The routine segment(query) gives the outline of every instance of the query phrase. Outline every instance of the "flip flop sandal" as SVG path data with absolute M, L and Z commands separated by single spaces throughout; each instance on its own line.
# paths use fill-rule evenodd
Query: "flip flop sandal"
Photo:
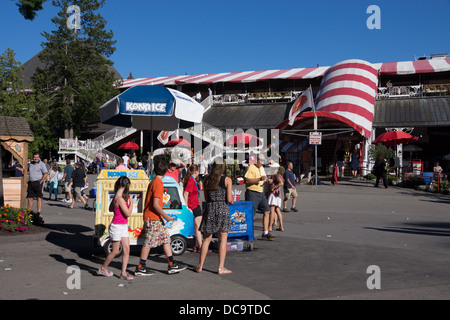
M 218 275 L 220 275 L 231 274 L 232 272 L 232 271 L 225 268 L 221 269 L 218 270 Z

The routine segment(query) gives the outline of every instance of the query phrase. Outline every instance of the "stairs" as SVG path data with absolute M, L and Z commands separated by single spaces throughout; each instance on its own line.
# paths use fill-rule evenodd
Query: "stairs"
M 61 155 L 73 154 L 83 159 L 91 162 L 95 160 L 99 150 L 100 150 L 103 155 L 109 154 L 108 155 L 112 162 L 116 162 L 120 157 L 105 149 L 111 145 L 138 131 L 134 128 L 115 127 L 102 135 L 94 139 L 83 140 L 73 139 L 59 139 L 59 149 L 58 153 Z

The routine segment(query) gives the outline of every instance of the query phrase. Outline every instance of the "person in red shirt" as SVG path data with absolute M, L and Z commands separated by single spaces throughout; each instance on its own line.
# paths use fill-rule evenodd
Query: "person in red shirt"
M 193 251 L 199 253 L 202 243 L 202 235 L 199 230 L 202 220 L 202 212 L 199 199 L 200 197 L 198 184 L 197 184 L 196 180 L 199 175 L 199 167 L 193 164 L 189 166 L 187 173 L 183 181 L 183 188 L 184 190 L 183 195 L 186 203 L 189 210 L 194 216 L 194 227 L 195 231 L 196 245 Z
M 146 261 L 149 255 L 151 249 L 162 245 L 168 261 L 168 273 L 171 274 L 179 272 L 187 268 L 188 267 L 174 261 L 170 244 L 170 236 L 163 219 L 169 222 L 174 219 L 163 210 L 163 202 L 164 186 L 162 180 L 168 168 L 167 162 L 161 161 L 155 163 L 154 169 L 157 176 L 149 183 L 146 196 L 143 216 L 146 229 L 144 243 L 141 251 L 139 264 L 136 268 L 135 275 L 140 276 L 147 276 L 155 274 L 150 269 L 146 267 Z
M 173 162 L 170 162 L 168 168 L 167 173 L 166 171 L 165 176 L 169 176 L 175 179 L 178 184 L 179 182 L 180 172 L 185 166 L 185 164 L 184 163 L 180 163 L 180 165 L 177 169 L 177 164 Z

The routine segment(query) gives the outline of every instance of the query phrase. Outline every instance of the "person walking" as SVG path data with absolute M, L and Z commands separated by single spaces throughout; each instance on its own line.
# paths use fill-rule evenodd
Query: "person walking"
M 292 199 L 291 211 L 298 212 L 298 209 L 296 209 L 296 203 L 298 196 L 298 194 L 296 188 L 296 182 L 295 175 L 293 172 L 293 163 L 289 161 L 287 164 L 287 167 L 283 175 L 284 181 L 283 190 L 284 188 L 284 193 L 283 212 L 290 212 L 287 208 L 287 204 L 288 200 Z
M 75 169 L 72 174 L 70 181 L 71 184 L 73 184 L 74 191 L 71 204 L 70 204 L 68 208 L 73 209 L 75 203 L 79 198 L 84 205 L 84 209 L 88 210 L 89 208 L 88 204 L 84 198 L 81 193 L 81 187 L 82 189 L 85 185 L 85 181 L 86 175 L 85 171 L 81 168 L 81 163 L 77 162 L 75 165 Z
M 148 185 L 143 215 L 144 221 L 146 227 L 144 243 L 141 250 L 139 263 L 135 271 L 135 276 L 150 276 L 155 273 L 146 267 L 146 261 L 149 255 L 151 248 L 155 248 L 162 245 L 163 249 L 168 261 L 168 273 L 171 274 L 177 273 L 187 268 L 188 267 L 173 260 L 173 256 L 170 244 L 170 237 L 166 226 L 163 219 L 165 219 L 168 223 L 174 219 L 163 210 L 163 204 L 164 186 L 162 180 L 168 169 L 168 164 L 162 160 L 156 163 L 154 168 L 156 176 Z
M 386 173 L 387 171 L 387 163 L 385 159 L 384 160 L 383 155 L 379 154 L 375 162 L 374 166 L 372 170 L 374 175 L 376 176 L 376 180 L 375 187 L 378 187 L 380 178 L 384 179 L 383 180 L 384 188 L 388 188 L 387 181 Z
M 263 186 L 267 179 L 267 176 L 263 167 L 265 161 L 265 157 L 263 154 L 259 154 L 256 159 L 256 163 L 249 166 L 244 176 L 246 184 L 245 200 L 254 202 L 253 203 L 254 210 L 255 214 L 259 210 L 263 212 L 263 220 L 262 218 L 263 230 L 262 239 L 272 241 L 275 239 L 269 232 L 270 214 L 270 208 L 268 204 L 267 199 L 263 191 Z
M 231 226 L 231 221 L 228 204 L 233 204 L 232 189 L 232 179 L 226 176 L 226 164 L 222 158 L 216 158 L 216 160 L 212 165 L 210 174 L 205 178 L 204 189 L 204 194 L 206 202 L 204 215 L 200 229 L 203 233 L 204 237 L 200 252 L 199 263 L 193 270 L 197 272 L 201 272 L 208 252 L 213 233 L 219 233 L 219 256 L 218 269 L 217 274 L 224 275 L 232 273 L 232 271 L 224 267 L 225 263 L 227 244 L 227 239 Z
M 133 201 L 129 191 L 131 182 L 129 178 L 125 176 L 121 176 L 115 183 L 114 188 L 114 197 L 110 205 L 109 210 L 111 212 L 115 212 L 109 228 L 109 236 L 112 241 L 112 251 L 107 256 L 101 268 L 98 269 L 97 274 L 108 277 L 113 276 L 113 273 L 107 269 L 109 265 L 115 257 L 120 252 L 120 245 L 122 245 L 122 251 L 123 249 L 121 274 L 120 279 L 127 280 L 132 280 L 133 276 L 126 272 L 129 259 L 130 251 L 128 228 L 128 219 L 132 213 L 133 205 Z
M 72 194 L 71 189 L 72 191 L 72 185 L 70 182 L 71 176 L 74 170 L 74 168 L 71 164 L 71 160 L 67 158 L 66 163 L 66 167 L 64 168 L 64 172 L 63 177 L 60 182 L 64 182 L 64 185 L 65 197 L 62 201 L 67 203 L 71 203 L 72 201 Z
M 183 195 L 189 211 L 193 214 L 194 218 L 194 229 L 196 244 L 194 247 L 194 252 L 199 253 L 202 245 L 202 235 L 199 229 L 202 221 L 202 212 L 201 207 L 199 202 L 200 196 L 199 187 L 196 180 L 199 175 L 199 167 L 196 165 L 190 165 L 188 169 L 187 173 L 183 181 Z
M 54 192 L 55 194 L 55 201 L 57 201 L 58 193 L 58 183 L 59 167 L 56 165 L 52 165 L 49 174 L 49 195 L 48 200 L 51 200 L 51 197 Z
M 40 214 L 42 207 L 42 202 L 43 194 L 42 192 L 43 188 L 43 184 L 46 179 L 48 175 L 47 169 L 44 163 L 40 160 L 40 156 L 38 152 L 33 152 L 33 161 L 30 162 L 28 168 L 28 178 L 27 197 L 28 199 L 27 204 L 27 208 L 30 212 L 33 206 L 34 196 L 37 200 L 37 213 Z
M 357 150 L 353 150 L 353 152 L 351 158 L 351 162 L 352 174 L 353 178 L 357 178 L 359 163 L 359 159 Z
M 285 174 L 285 169 L 280 166 L 277 173 L 273 175 L 271 179 L 269 179 L 268 187 L 267 191 L 268 203 L 270 207 L 270 216 L 271 220 L 269 224 L 269 231 L 272 231 L 272 226 L 279 223 L 279 227 L 278 227 L 277 231 L 284 231 L 283 221 L 281 211 L 281 203 L 282 205 L 281 196 L 281 189 L 284 184 L 283 177 L 284 172 Z M 278 223 L 275 222 L 278 218 Z

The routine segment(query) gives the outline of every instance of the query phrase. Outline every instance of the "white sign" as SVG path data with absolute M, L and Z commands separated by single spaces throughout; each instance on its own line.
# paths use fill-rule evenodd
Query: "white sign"
M 68 14 L 74 13 L 67 19 L 66 23 L 67 27 L 71 30 L 76 29 L 81 29 L 81 11 L 79 6 L 75 5 L 70 5 L 72 6 L 69 6 L 66 12 Z
M 309 144 L 314 145 L 321 145 L 322 143 L 322 132 L 310 132 L 309 139 Z

